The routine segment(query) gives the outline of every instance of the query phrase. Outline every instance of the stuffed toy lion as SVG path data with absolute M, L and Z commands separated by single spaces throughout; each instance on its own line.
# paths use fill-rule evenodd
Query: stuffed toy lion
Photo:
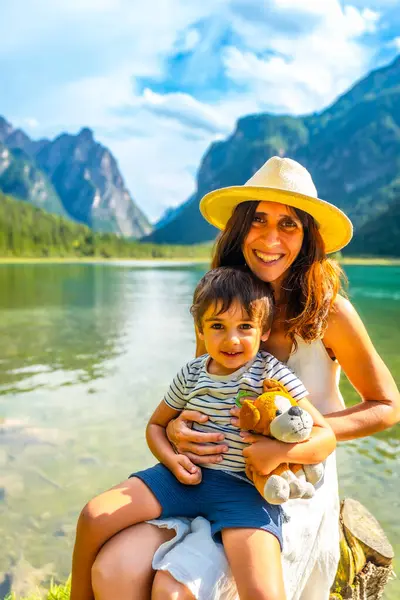
M 263 381 L 263 393 L 253 400 L 248 398 L 248 393 L 244 391 L 240 392 L 236 402 L 240 406 L 239 423 L 240 428 L 271 437 L 283 442 L 292 443 L 305 441 L 309 438 L 313 427 L 313 420 L 310 414 L 298 405 L 281 383 L 272 379 Z M 290 498 L 311 498 L 315 492 L 314 485 L 322 479 L 324 471 L 324 464 L 310 465 L 300 465 L 283 463 L 268 475 L 262 475 L 255 471 L 250 466 L 246 466 L 246 474 L 255 485 L 260 494 L 271 504 L 282 504 Z M 241 405 L 241 399 L 246 398 Z

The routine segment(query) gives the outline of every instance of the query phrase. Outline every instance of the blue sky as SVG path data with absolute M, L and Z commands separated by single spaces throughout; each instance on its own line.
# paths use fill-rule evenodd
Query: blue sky
M 205 151 L 213 141 L 228 136 L 239 117 L 256 112 L 303 114 L 323 109 L 357 80 L 372 69 L 390 62 L 400 51 L 400 5 L 396 0 L 274 0 L 39 0 L 15 0 L 0 3 L 0 114 L 34 138 L 54 137 L 62 132 L 77 133 L 82 126 L 92 127 L 96 139 L 110 148 L 117 160 L 128 188 L 136 202 L 152 220 L 158 219 L 167 207 L 183 203 L 194 190 L 196 172 Z

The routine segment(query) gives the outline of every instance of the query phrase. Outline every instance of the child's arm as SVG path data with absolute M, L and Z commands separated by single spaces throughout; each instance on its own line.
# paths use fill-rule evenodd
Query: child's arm
M 195 485 L 201 482 L 201 469 L 192 463 L 188 457 L 184 455 L 175 453 L 166 435 L 166 428 L 169 422 L 180 414 L 181 411 L 172 408 L 162 401 L 156 409 L 150 419 L 146 429 L 146 437 L 149 448 L 155 457 L 171 471 L 180 482 L 189 485 Z

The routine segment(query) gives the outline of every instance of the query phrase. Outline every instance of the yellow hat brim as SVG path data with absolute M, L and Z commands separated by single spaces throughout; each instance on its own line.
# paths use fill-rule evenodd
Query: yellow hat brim
M 318 223 L 321 236 L 325 244 L 326 253 L 336 252 L 346 246 L 351 240 L 353 233 L 353 227 L 349 218 L 338 208 L 332 204 L 323 200 L 298 193 L 274 188 L 249 186 L 233 186 L 215 190 L 205 195 L 200 202 L 200 212 L 207 221 L 219 229 L 223 230 L 237 205 L 246 201 L 261 201 L 274 202 L 294 207 L 304 211 L 311 215 Z

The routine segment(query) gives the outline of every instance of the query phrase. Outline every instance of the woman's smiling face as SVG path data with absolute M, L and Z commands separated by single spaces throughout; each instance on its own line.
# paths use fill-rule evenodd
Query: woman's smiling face
M 273 202 L 261 201 L 258 205 L 249 231 L 244 241 L 242 249 L 245 260 L 248 266 L 257 277 L 266 282 L 282 282 L 288 270 L 298 256 L 302 246 L 304 235 L 303 224 L 292 208 L 286 205 Z

